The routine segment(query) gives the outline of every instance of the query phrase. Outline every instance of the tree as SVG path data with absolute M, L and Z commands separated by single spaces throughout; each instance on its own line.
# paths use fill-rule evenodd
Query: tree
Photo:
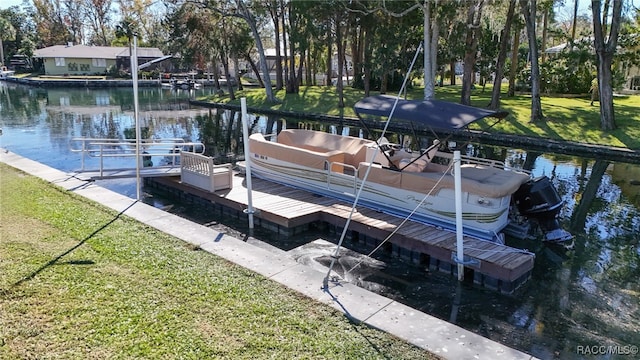
M 83 36 L 84 31 L 83 30 L 85 18 L 84 6 L 82 0 L 62 0 L 62 4 L 64 5 L 63 13 L 64 21 L 68 28 L 70 33 L 69 35 L 70 39 L 69 40 L 75 44 L 82 44 L 84 39 Z
M 187 2 L 212 11 L 216 12 L 225 17 L 230 16 L 237 17 L 244 20 L 249 27 L 253 36 L 259 57 L 262 74 L 267 101 L 271 103 L 277 103 L 273 90 L 271 80 L 265 54 L 263 43 L 260 35 L 256 18 L 250 7 L 246 4 L 244 0 L 236 0 L 232 2 L 226 1 L 191 0 Z M 181 0 L 177 2 L 182 2 Z
M 518 71 L 519 63 L 519 58 L 518 56 L 520 44 L 521 23 L 516 20 L 514 24 L 513 39 L 511 47 L 512 48 L 511 53 L 509 75 L 507 96 L 511 97 L 515 96 L 516 80 L 516 76 Z
M 32 38 L 35 34 L 34 24 L 30 21 L 29 16 L 18 7 L 14 6 L 0 11 L 0 63 L 6 66 L 6 61 L 16 54 L 21 54 L 31 58 L 36 47 Z
M 504 27 L 501 33 L 500 40 L 500 44 L 498 56 L 496 60 L 494 81 L 491 100 L 488 108 L 495 110 L 500 107 L 500 97 L 501 85 L 504 72 L 504 67 L 507 55 L 509 39 L 511 34 L 511 28 L 513 21 L 516 4 L 516 0 L 509 0 L 509 6 L 508 8 Z
M 89 43 L 100 46 L 107 46 L 109 43 L 107 35 L 107 31 L 110 20 L 112 0 L 84 0 L 85 2 L 84 10 L 88 20 L 93 34 Z
M 156 17 L 153 13 L 154 12 L 158 13 L 156 8 L 155 12 L 153 7 L 155 0 L 117 0 L 120 8 L 121 17 L 132 20 L 136 27 L 139 40 L 146 41 L 153 36 L 150 25 Z
M 4 45 L 3 40 L 15 40 L 16 33 L 15 29 L 9 20 L 4 17 L 5 16 L 0 16 L 0 65 L 5 65 L 4 50 Z
M 474 2 L 469 4 L 467 15 L 467 28 L 465 44 L 466 50 L 464 60 L 463 81 L 461 95 L 461 103 L 463 104 L 470 105 L 471 90 L 473 83 L 473 75 L 476 63 L 477 50 L 480 33 L 480 22 L 482 15 L 482 9 L 484 4 L 484 0 L 475 0 Z
M 32 18 L 36 26 L 36 31 L 37 47 L 46 47 L 55 45 L 64 44 L 72 40 L 69 30 L 65 24 L 62 8 L 59 1 L 47 0 L 33 0 L 34 9 L 32 12 Z
M 124 17 L 116 27 L 115 34 L 117 38 L 121 38 L 126 39 L 126 43 L 129 49 L 129 56 L 132 56 L 132 41 L 133 37 L 139 33 L 139 29 L 135 20 L 129 17 Z
M 620 29 L 622 12 L 622 0 L 613 0 L 613 8 L 611 16 L 611 24 L 607 34 L 607 20 L 609 16 L 607 9 L 609 1 L 604 2 L 605 10 L 603 14 L 602 9 L 603 5 L 601 1 L 592 0 L 592 8 L 594 32 L 594 46 L 597 58 L 596 65 L 597 65 L 598 83 L 600 99 L 600 109 L 601 129 L 605 131 L 616 129 L 613 102 L 612 70 L 611 68 L 617 45 L 619 29 Z
M 246 5 L 243 0 L 236 0 L 237 10 L 235 15 L 245 20 L 249 26 L 253 35 L 260 59 L 260 63 L 264 79 L 265 89 L 267 101 L 275 104 L 277 101 L 273 92 L 272 86 L 263 46 L 258 29 L 255 17 L 248 7 Z
M 529 51 L 531 74 L 530 83 L 531 81 L 531 113 L 530 122 L 536 122 L 544 120 L 541 104 L 540 91 L 540 73 L 538 57 L 538 50 L 536 34 L 536 8 L 537 4 L 536 0 L 520 0 L 521 8 L 525 21 L 529 46 Z

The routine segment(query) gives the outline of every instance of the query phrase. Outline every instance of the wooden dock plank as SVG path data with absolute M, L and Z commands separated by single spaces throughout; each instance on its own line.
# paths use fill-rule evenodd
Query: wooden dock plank
M 255 177 L 252 181 L 252 192 L 253 206 L 261 211 L 255 216 L 285 227 L 299 226 L 314 221 L 324 221 L 342 228 L 351 212 L 351 204 L 331 197 L 314 194 L 308 191 L 269 182 Z M 533 256 L 504 245 L 476 239 L 464 236 L 465 254 L 481 261 L 479 269 L 483 274 L 499 279 L 513 281 L 529 273 L 533 266 Z M 413 251 L 423 252 L 435 258 L 450 262 L 452 254 L 457 250 L 456 233 L 413 221 L 406 221 L 389 241 L 397 245 Z M 351 229 L 381 240 L 386 238 L 402 223 L 403 219 L 368 208 L 358 207 L 352 216 Z M 233 179 L 233 187 L 227 190 L 209 193 L 180 184 L 179 177 L 170 177 L 153 179 L 200 196 L 214 203 L 219 203 L 237 209 L 245 209 L 248 205 L 246 182 L 243 176 L 235 175 Z

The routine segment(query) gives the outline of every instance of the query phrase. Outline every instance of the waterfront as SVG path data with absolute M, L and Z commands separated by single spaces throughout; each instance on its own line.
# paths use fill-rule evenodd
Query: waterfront
M 635 165 L 548 154 L 529 155 L 525 150 L 472 146 L 468 150 L 490 156 L 503 156 L 511 163 L 530 167 L 536 176 L 544 174 L 551 177 L 566 203 L 561 215 L 563 222 L 576 236 L 575 249 L 568 251 L 535 243 L 519 244 L 538 254 L 532 279 L 511 297 L 465 284 L 459 285 L 453 278 L 402 262 L 383 253 L 373 255 L 369 268 L 350 280 L 406 303 L 415 308 L 541 358 L 583 358 L 579 346 L 636 346 L 640 344 L 640 267 L 640 251 L 638 235 L 640 231 L 640 168 Z M 78 136 L 126 138 L 133 125 L 130 89 L 89 90 L 85 89 L 48 90 L 0 83 L 1 146 L 21 155 L 65 171 L 74 171 L 80 168 L 79 155 L 69 152 L 68 139 Z M 142 127 L 149 128 L 150 135 L 159 138 L 173 137 L 205 142 L 211 155 L 226 159 L 242 148 L 237 118 L 229 119 L 229 113 L 211 112 L 207 109 L 188 109 L 184 100 L 193 94 L 162 89 L 144 89 L 140 93 Z M 243 238 L 246 234 L 245 224 L 231 219 L 219 218 L 147 192 L 145 201 Z M 256 231 L 254 238 L 289 251 L 318 238 L 335 240 L 335 235 L 321 229 L 316 229 L 293 239 L 280 238 L 265 231 Z M 312 261 L 322 265 L 331 250 L 322 244 L 307 245 L 307 252 L 298 256 L 304 261 Z M 135 198 L 135 179 L 99 182 L 104 186 Z M 259 118 L 253 125 L 253 131 L 270 132 L 282 123 L 279 119 Z M 324 128 L 330 131 L 358 133 L 357 129 L 333 128 L 329 125 L 295 120 L 284 125 Z M 362 258 L 355 244 L 349 255 L 357 262 Z M 604 358 L 612 358 L 606 354 L 597 354 Z

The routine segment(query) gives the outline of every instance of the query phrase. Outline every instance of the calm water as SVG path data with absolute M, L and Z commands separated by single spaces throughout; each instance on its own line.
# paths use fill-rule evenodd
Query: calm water
M 504 295 L 467 284 L 459 284 L 453 278 L 376 253 L 370 258 L 361 255 L 356 244 L 347 244 L 353 251 L 346 252 L 336 270 L 349 269 L 357 262 L 363 261 L 363 266 L 345 276 L 348 280 L 408 304 L 418 309 L 543 359 L 640 358 L 638 354 L 629 354 L 640 345 L 640 176 L 640 166 L 549 154 L 533 154 L 521 149 L 504 149 L 474 145 L 467 151 L 494 158 L 502 158 L 514 165 L 530 168 L 535 175 L 547 175 L 553 180 L 566 204 L 561 214 L 563 225 L 576 236 L 574 249 L 568 250 L 531 242 L 519 242 L 508 238 L 508 243 L 529 249 L 537 254 L 532 280 L 512 295 Z M 133 110 L 131 89 L 41 89 L 0 82 L 0 147 L 64 171 L 80 170 L 80 155 L 69 150 L 69 140 L 74 137 L 128 138 L 134 129 Z M 207 154 L 225 161 L 242 149 L 240 121 L 232 114 L 187 107 L 185 100 L 197 93 L 154 88 L 139 90 L 140 122 L 153 138 L 182 138 L 188 141 L 202 141 L 207 145 Z M 322 242 L 311 242 L 317 239 L 335 240 L 338 235 L 316 229 L 292 239 L 283 239 L 258 229 L 254 235 L 257 239 L 291 252 L 301 261 L 317 267 L 326 266 L 333 248 Z M 144 188 L 146 202 L 242 237 L 246 231 L 245 224 L 207 214 L 163 198 Z M 345 129 L 327 124 L 254 117 L 253 130 L 269 133 L 281 126 L 314 128 L 356 135 L 359 129 Z M 99 181 L 102 186 L 135 198 L 135 180 Z M 97 159 L 86 159 L 85 168 L 97 167 Z M 131 160 L 114 160 L 111 165 L 133 164 Z M 154 159 L 156 165 L 164 159 Z

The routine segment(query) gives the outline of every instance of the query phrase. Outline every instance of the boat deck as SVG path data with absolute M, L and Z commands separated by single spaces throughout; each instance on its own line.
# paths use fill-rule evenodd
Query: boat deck
M 267 227 L 285 234 L 295 234 L 297 228 L 304 228 L 313 222 L 324 222 L 336 227 L 341 232 L 351 211 L 351 204 L 333 198 L 317 195 L 307 191 L 286 186 L 260 179 L 252 178 L 252 196 L 255 213 L 254 220 L 257 226 Z M 504 245 L 464 236 L 466 270 L 473 272 L 473 279 L 476 284 L 510 293 L 530 277 L 534 262 L 534 257 L 532 253 Z M 393 252 L 402 257 L 415 262 L 428 263 L 429 267 L 440 271 L 449 272 L 453 275 L 457 273 L 457 265 L 454 260 L 456 255 L 456 233 L 411 221 L 406 221 L 388 241 L 393 247 Z M 217 205 L 236 213 L 240 217 L 246 217 L 244 210 L 248 207 L 246 182 L 242 174 L 234 174 L 232 188 L 214 192 L 209 192 L 182 183 L 179 177 L 160 177 L 145 179 L 147 185 L 174 193 L 179 192 L 183 198 L 198 198 L 208 204 Z M 385 239 L 402 223 L 403 219 L 363 207 L 358 207 L 352 218 L 349 228 L 351 236 L 371 243 L 375 246 Z

